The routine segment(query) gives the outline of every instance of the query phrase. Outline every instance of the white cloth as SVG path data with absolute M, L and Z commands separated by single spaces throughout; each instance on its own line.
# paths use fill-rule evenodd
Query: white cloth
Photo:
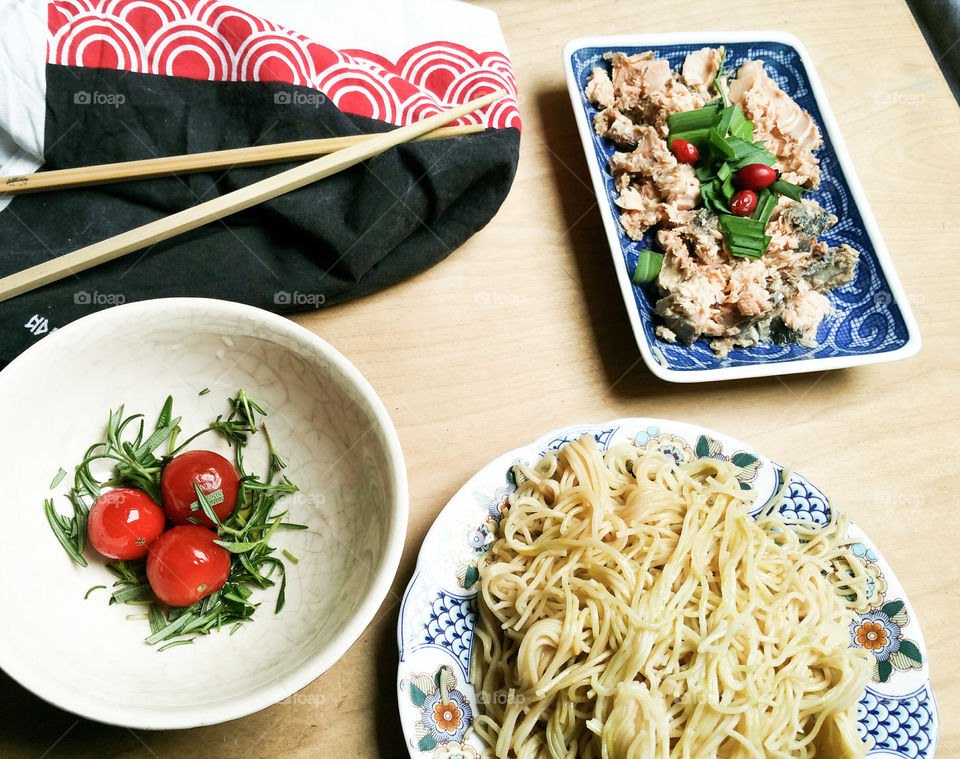
M 41 165 L 43 153 L 45 109 L 45 69 L 47 28 L 46 3 L 35 0 L 0 0 L 0 110 L 0 177 L 34 172 Z M 0 196 L 0 210 L 10 202 L 9 197 Z

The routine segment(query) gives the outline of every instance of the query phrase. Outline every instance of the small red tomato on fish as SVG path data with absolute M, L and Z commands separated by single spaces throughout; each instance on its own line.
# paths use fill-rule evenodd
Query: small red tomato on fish
M 735 173 L 733 178 L 733 182 L 738 188 L 755 191 L 760 191 L 770 186 L 777 178 L 777 172 L 774 168 L 762 164 L 757 163 L 744 166 Z
M 755 210 L 758 200 L 756 193 L 748 189 L 737 191 L 732 198 L 730 204 L 731 213 L 738 216 L 748 216 Z
M 699 160 L 699 151 L 695 145 L 683 139 L 674 139 L 670 144 L 670 148 L 678 163 L 693 164 Z

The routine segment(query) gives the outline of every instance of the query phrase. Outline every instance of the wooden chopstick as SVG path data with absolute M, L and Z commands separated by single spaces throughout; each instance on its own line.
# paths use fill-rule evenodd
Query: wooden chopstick
M 270 163 L 329 154 L 373 138 L 376 134 L 359 135 L 296 141 L 190 154 L 79 167 L 12 176 L 0 177 L 0 195 L 40 191 L 168 175 Z M 458 125 L 434 130 L 418 138 L 426 140 L 468 134 L 483 131 L 483 125 Z
M 0 279 L 0 302 L 41 286 L 164 240 L 309 184 L 359 163 L 396 145 L 410 141 L 499 99 L 507 93 L 501 89 L 412 124 L 377 135 L 360 143 L 321 157 L 211 200 L 7 276 Z

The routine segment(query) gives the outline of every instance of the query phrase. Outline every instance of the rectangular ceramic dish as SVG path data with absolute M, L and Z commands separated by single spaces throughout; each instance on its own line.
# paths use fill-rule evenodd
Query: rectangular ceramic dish
M 568 88 L 628 316 L 644 361 L 656 376 L 673 382 L 693 382 L 817 371 L 902 359 L 913 355 L 921 348 L 919 331 L 807 52 L 794 36 L 778 32 L 713 32 L 599 37 L 572 40 L 563 50 L 563 62 Z M 656 284 L 639 287 L 630 282 L 639 251 L 650 243 L 629 239 L 620 224 L 613 179 L 607 164 L 615 146 L 595 134 L 592 120 L 597 111 L 583 93 L 592 68 L 605 65 L 604 52 L 621 51 L 630 54 L 650 50 L 677 69 L 687 54 L 706 46 L 727 48 L 725 67 L 736 69 L 744 60 L 759 59 L 779 86 L 810 114 L 822 133 L 823 144 L 816 154 L 821 165 L 821 186 L 810 195 L 840 220 L 820 237 L 832 246 L 846 243 L 862 252 L 853 282 L 828 294 L 835 311 L 821 322 L 815 348 L 765 343 L 752 348 L 732 350 L 727 357 L 717 358 L 703 339 L 690 346 L 668 343 L 655 337 Z

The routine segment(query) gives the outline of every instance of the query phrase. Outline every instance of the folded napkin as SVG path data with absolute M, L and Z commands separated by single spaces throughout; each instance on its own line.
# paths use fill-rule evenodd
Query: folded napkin
M 105 3 L 71 0 L 0 0 L 0 173 L 7 175 L 37 168 L 52 169 L 279 142 L 385 131 L 502 87 L 510 96 L 458 122 L 485 125 L 484 133 L 402 145 L 351 169 L 168 241 L 0 303 L 0 365 L 47 333 L 89 312 L 138 299 L 186 295 L 225 298 L 285 313 L 331 304 L 389 286 L 423 270 L 445 257 L 490 220 L 507 194 L 516 169 L 520 123 L 515 82 L 495 14 L 450 0 L 367 1 L 362 4 L 304 3 L 294 0 L 120 0 Z M 0 209 L 0 277 L 263 179 L 295 164 L 277 164 L 15 196 Z

